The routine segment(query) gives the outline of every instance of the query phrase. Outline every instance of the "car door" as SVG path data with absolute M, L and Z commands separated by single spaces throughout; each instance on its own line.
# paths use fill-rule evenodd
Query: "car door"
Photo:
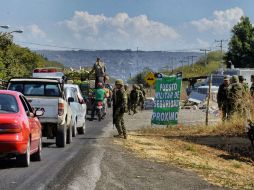
M 84 119 L 84 123 L 85 123 L 86 113 L 87 107 L 85 102 L 82 96 L 80 88 L 77 86 L 77 95 L 80 101 L 81 99 L 82 101 L 82 103 L 80 107 L 81 112 L 79 113 L 81 113 L 81 117 Z
M 30 138 L 31 144 L 31 151 L 37 149 L 41 133 L 41 129 L 40 128 L 35 120 L 36 117 L 34 117 L 32 108 L 24 96 L 20 96 L 20 99 L 25 109 L 26 113 L 30 113 L 30 115 L 27 115 L 29 122 L 30 131 L 30 135 L 31 139 Z
M 82 117 L 81 117 L 82 115 L 81 110 L 82 112 L 81 107 L 81 105 L 79 101 L 79 99 L 77 95 L 77 91 L 76 88 L 72 88 L 72 96 L 74 99 L 73 106 L 74 104 L 75 108 L 77 115 L 76 113 L 77 119 L 77 127 L 81 127 L 82 125 Z

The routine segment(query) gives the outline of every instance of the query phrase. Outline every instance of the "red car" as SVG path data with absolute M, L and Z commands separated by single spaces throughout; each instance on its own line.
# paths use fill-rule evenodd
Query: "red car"
M 35 161 L 41 161 L 42 138 L 41 129 L 41 125 L 37 117 L 43 115 L 43 110 L 38 110 L 34 111 L 26 99 L 21 93 L 14 91 L 0 90 L 0 157 L 16 157 L 16 159 L 21 165 L 25 167 L 29 166 L 30 162 L 30 156 Z

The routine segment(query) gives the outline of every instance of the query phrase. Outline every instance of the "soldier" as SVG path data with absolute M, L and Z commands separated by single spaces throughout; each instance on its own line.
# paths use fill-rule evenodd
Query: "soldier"
M 254 96 L 254 75 L 251 75 L 251 79 L 252 85 L 251 83 L 250 93 L 253 98 Z
M 231 116 L 235 114 L 243 114 L 243 101 L 242 99 L 244 94 L 242 85 L 239 82 L 239 80 L 237 75 L 236 75 L 232 76 L 230 83 L 231 82 L 230 86 L 229 84 L 228 100 L 229 98 L 229 116 Z
M 229 76 L 224 76 L 224 81 L 219 87 L 218 93 L 217 96 L 217 101 L 219 109 L 220 110 L 222 111 L 222 121 L 225 121 L 227 119 L 228 115 L 228 88 L 230 83 L 229 82 Z
M 104 63 L 99 59 L 101 58 L 97 58 L 95 64 L 94 64 L 92 69 L 89 73 L 89 75 L 94 72 L 95 72 L 95 84 L 97 85 L 99 82 L 104 83 L 105 83 L 106 71 L 106 67 Z M 96 87 L 97 89 L 97 86 Z
M 139 102 L 139 97 L 140 97 L 139 93 L 140 93 L 138 89 L 138 87 L 135 83 L 133 86 L 133 88 L 130 94 L 130 107 L 133 112 L 133 114 L 136 114 L 137 112 L 137 106 Z
M 113 122 L 115 125 L 119 134 L 114 137 L 124 137 L 124 139 L 127 139 L 126 128 L 125 129 L 124 119 L 123 117 L 125 112 L 127 112 L 127 96 L 123 87 L 124 87 L 124 83 L 123 80 L 119 79 L 117 81 L 116 79 L 115 86 L 116 86 L 113 94 Z
M 139 84 L 139 87 L 140 91 L 142 94 L 140 97 L 139 103 L 140 101 L 140 107 L 142 111 L 144 108 L 144 101 L 146 94 L 145 90 L 144 89 L 143 84 Z
M 128 104 L 127 103 L 128 107 L 128 111 L 129 115 L 131 115 L 130 111 L 131 111 L 130 96 L 130 93 L 129 88 L 127 84 L 124 85 L 124 89 L 125 91 L 127 96 L 127 100 Z
M 247 94 L 249 92 L 249 88 L 248 83 L 247 83 L 245 78 L 243 76 L 239 76 L 239 82 L 242 84 L 244 92 Z

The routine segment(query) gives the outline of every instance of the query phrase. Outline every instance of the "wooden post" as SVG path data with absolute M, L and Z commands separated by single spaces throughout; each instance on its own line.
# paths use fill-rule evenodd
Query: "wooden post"
M 209 87 L 207 101 L 206 116 L 206 126 L 208 126 L 208 121 L 209 123 L 208 119 L 209 121 L 209 107 L 211 92 L 212 79 L 212 75 L 210 75 L 209 80 Z

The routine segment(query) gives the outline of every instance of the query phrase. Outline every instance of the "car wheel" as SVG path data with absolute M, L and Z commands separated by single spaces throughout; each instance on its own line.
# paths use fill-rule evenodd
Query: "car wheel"
M 73 130 L 71 129 L 74 128 L 70 125 L 67 131 L 67 144 L 70 144 L 72 141 L 72 134 Z
M 34 161 L 41 161 L 42 159 L 41 153 L 42 147 L 42 138 L 40 137 L 39 141 L 38 148 L 37 152 L 32 155 L 31 154 L 31 159 Z
M 77 123 L 76 118 L 72 127 L 72 137 L 76 137 L 77 133 Z
M 28 167 L 30 164 L 30 139 L 28 139 L 27 147 L 26 152 L 27 153 L 18 156 L 17 159 L 19 163 L 22 167 Z
M 59 147 L 65 147 L 66 143 L 66 135 L 67 137 L 66 132 L 66 123 L 62 126 L 58 126 L 57 129 L 56 142 L 56 146 Z

